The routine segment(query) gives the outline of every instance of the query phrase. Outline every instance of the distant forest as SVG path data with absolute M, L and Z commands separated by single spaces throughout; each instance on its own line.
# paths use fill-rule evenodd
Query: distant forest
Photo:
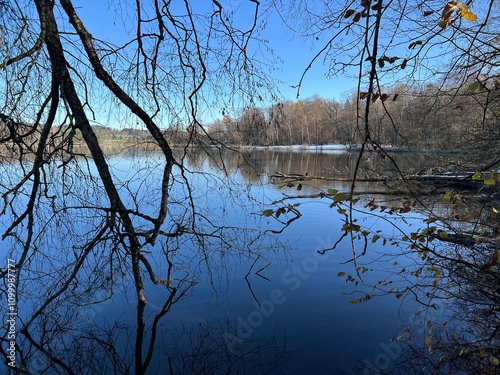
M 500 139 L 500 82 L 496 81 L 484 85 L 474 82 L 462 85 L 464 89 L 447 91 L 441 86 L 428 84 L 418 88 L 409 88 L 403 85 L 372 95 L 370 118 L 372 137 L 378 144 L 414 149 L 462 149 L 468 147 L 472 142 L 493 141 Z M 361 143 L 363 139 L 364 93 L 361 91 L 359 102 L 355 92 L 339 102 L 318 97 L 295 101 L 284 101 L 267 108 L 248 107 L 235 117 L 227 116 L 208 125 L 208 135 L 224 143 L 244 145 L 281 145 L 304 144 L 352 144 Z
M 478 85 L 477 81 L 464 84 L 461 90 L 449 90 L 430 83 L 419 88 L 409 88 L 403 85 L 373 95 L 370 116 L 372 138 L 380 145 L 416 150 L 463 150 L 482 147 L 495 148 L 500 147 L 500 82 L 495 81 Z M 364 98 L 353 93 L 338 101 L 317 97 L 294 101 L 288 100 L 277 103 L 267 108 L 249 106 L 233 116 L 227 115 L 209 124 L 197 124 L 194 129 L 179 123 L 165 127 L 164 133 L 172 144 L 219 142 L 233 146 L 245 145 L 260 146 L 269 146 L 303 144 L 337 144 L 354 145 L 363 141 Z M 93 126 L 100 141 L 134 142 L 147 142 L 152 139 L 146 130 L 127 128 L 115 130 L 102 126 Z

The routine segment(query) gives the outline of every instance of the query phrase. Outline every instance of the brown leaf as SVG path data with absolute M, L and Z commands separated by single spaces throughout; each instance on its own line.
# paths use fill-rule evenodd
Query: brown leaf
M 433 14 L 435 12 L 432 10 L 428 11 L 426 11 L 423 13 L 424 17 L 428 16 Z
M 367 92 L 360 92 L 360 99 L 362 100 L 367 98 L 369 93 Z
M 359 21 L 361 17 L 361 12 L 360 14 L 359 12 L 355 14 L 353 20 L 354 22 L 358 22 Z
M 372 101 L 373 102 L 374 102 L 378 99 L 380 95 L 378 94 L 374 94 L 371 99 Z
M 368 10 L 370 8 L 371 4 L 371 0 L 362 0 L 362 6 L 366 9 Z
M 401 65 L 401 69 L 405 69 L 408 61 L 406 58 L 405 61 L 404 59 Z
M 345 12 L 344 17 L 344 18 L 348 18 L 352 16 L 355 12 L 355 10 L 351 9 L 349 9 Z
M 380 68 L 383 68 L 385 64 L 384 63 L 384 59 L 380 58 L 378 60 L 378 64 Z
M 449 1 L 445 6 L 441 15 L 441 19 L 439 23 L 438 24 L 443 30 L 445 29 L 451 24 L 453 12 L 458 9 L 457 4 L 456 6 L 457 3 L 453 1 Z
M 385 102 L 389 97 L 389 95 L 387 94 L 383 94 L 380 96 L 380 100 L 383 102 Z
M 396 94 L 394 95 L 392 100 L 394 101 L 398 98 L 399 94 Z
M 441 19 L 438 23 L 439 26 L 444 30 L 448 28 L 448 27 L 451 23 L 452 19 L 450 18 L 446 19 Z
M 377 11 L 382 9 L 382 2 L 379 2 L 377 3 L 370 8 L 373 10 L 377 10 Z
M 500 253 L 498 249 L 495 249 L 490 255 L 487 263 L 482 266 L 483 269 L 488 270 L 490 269 L 496 265 L 500 262 Z

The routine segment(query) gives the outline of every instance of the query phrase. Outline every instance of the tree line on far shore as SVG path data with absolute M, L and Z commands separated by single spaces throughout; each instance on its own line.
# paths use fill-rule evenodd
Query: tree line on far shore
M 468 81 L 459 88 L 446 90 L 442 85 L 430 83 L 419 87 L 402 85 L 373 94 L 371 98 L 370 127 L 372 138 L 379 145 L 415 150 L 454 150 L 473 151 L 482 159 L 485 153 L 492 155 L 500 145 L 500 79 L 495 77 L 486 81 Z M 164 135 L 174 145 L 189 143 L 193 145 L 216 142 L 230 146 L 242 146 L 317 145 L 331 144 L 354 145 L 363 142 L 364 93 L 353 92 L 344 95 L 341 101 L 323 98 L 318 96 L 294 101 L 285 100 L 268 107 L 249 106 L 238 111 L 234 116 L 227 115 L 210 123 L 187 126 L 178 122 L 163 129 Z M 100 142 L 150 143 L 151 137 L 147 130 L 130 127 L 115 129 L 94 124 L 93 128 Z
M 500 139 L 500 81 L 496 79 L 489 82 L 470 81 L 458 90 L 452 89 L 447 90 L 435 84 L 427 84 L 420 87 L 408 87 L 403 85 L 373 94 L 370 116 L 370 125 L 373 139 L 379 144 L 412 149 L 464 149 L 473 142 L 489 141 L 489 144 Z M 304 100 L 292 101 L 288 100 L 277 103 L 268 108 L 248 107 L 234 117 L 227 115 L 209 125 L 206 129 L 211 138 L 226 144 L 251 145 L 338 144 L 355 144 L 363 141 L 363 111 L 364 105 L 360 104 L 365 99 L 362 91 L 358 101 L 357 92 L 345 96 L 340 102 L 315 96 Z

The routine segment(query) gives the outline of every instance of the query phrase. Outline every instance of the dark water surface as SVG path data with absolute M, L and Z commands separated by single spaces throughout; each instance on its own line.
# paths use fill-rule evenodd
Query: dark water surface
M 290 187 L 270 175 L 276 172 L 314 176 L 347 175 L 355 165 L 357 153 L 309 153 L 285 151 L 251 150 L 243 154 L 225 153 L 222 159 L 227 172 L 219 170 L 220 161 L 201 152 L 185 158 L 184 163 L 189 172 L 184 177 L 177 171 L 170 198 L 170 219 L 164 226 L 170 227 L 184 219 L 187 191 L 182 182 L 188 178 L 193 203 L 198 208 L 200 231 L 207 227 L 210 220 L 226 228 L 222 236 L 233 248 L 229 251 L 225 241 L 215 240 L 206 247 L 205 257 L 198 255 L 201 244 L 191 239 L 179 244 L 172 257 L 179 261 L 175 276 L 189 278 L 195 284 L 181 300 L 175 303 L 159 324 L 159 341 L 151 365 L 151 374 L 213 373 L 280 374 L 373 374 L 375 370 L 390 371 L 391 365 L 400 359 L 402 348 L 395 340 L 410 323 L 418 306 L 410 300 L 402 301 L 392 294 L 378 296 L 370 286 L 389 277 L 397 287 L 404 287 L 405 281 L 392 276 L 391 259 L 400 253 L 401 248 L 370 239 L 376 231 L 385 238 L 402 237 L 402 232 L 420 224 L 423 216 L 413 213 L 403 216 L 371 215 L 369 208 L 357 203 L 359 211 L 353 212 L 358 224 L 371 233 L 367 253 L 354 264 L 351 259 L 363 251 L 364 238 L 344 238 L 334 250 L 323 252 L 343 237 L 344 216 L 331 206 L 332 200 L 317 198 L 318 193 L 331 189 L 348 191 L 350 182 L 321 181 L 299 182 Z M 123 182 L 120 192 L 128 205 L 138 201 L 144 211 L 150 205 L 153 213 L 161 171 L 161 157 L 155 154 L 115 155 L 111 160 L 116 179 Z M 124 274 L 110 300 L 79 310 L 77 324 L 107 324 L 116 320 L 133 327 L 135 319 L 135 305 L 131 275 Z M 146 285 L 145 294 L 150 304 L 147 311 L 150 323 L 165 301 L 166 294 L 158 286 Z M 413 171 L 433 164 L 426 155 L 406 155 L 397 156 L 400 168 Z M 170 245 L 166 242 L 150 248 L 156 272 L 167 273 L 167 268 L 162 255 Z M 361 173 L 392 174 L 389 162 L 376 160 L 371 164 L 363 164 Z M 262 212 L 291 204 L 301 216 L 287 224 L 295 213 L 285 213 L 277 219 Z M 122 334 L 116 340 L 123 356 L 131 353 L 133 330 L 129 336 Z M 395 204 L 399 198 L 368 194 L 361 197 L 366 203 L 375 198 L 381 204 Z M 359 184 L 360 191 L 382 191 L 384 186 Z M 61 238 L 54 250 L 72 247 L 70 238 Z M 348 303 L 351 299 L 368 294 L 375 295 L 371 300 L 359 303 Z M 93 191 L 88 201 L 96 202 L 103 196 Z M 74 186 L 85 194 L 85 182 Z M 415 262 L 413 258 L 407 257 L 397 262 Z M 351 274 L 358 282 L 345 281 Z M 75 221 L 72 231 L 82 227 Z

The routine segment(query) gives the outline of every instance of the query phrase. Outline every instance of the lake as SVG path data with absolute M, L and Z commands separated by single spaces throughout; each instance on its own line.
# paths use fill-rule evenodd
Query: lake
M 334 196 L 349 191 L 350 182 L 329 180 L 298 180 L 291 183 L 272 176 L 276 173 L 331 177 L 348 175 L 353 170 L 358 154 L 354 152 L 304 152 L 300 150 L 249 149 L 243 152 L 193 152 L 183 158 L 184 169 L 175 168 L 170 187 L 168 214 L 162 228 L 164 235 L 153 245 L 146 245 L 143 250 L 154 272 L 175 286 L 176 292 L 155 328 L 156 342 L 148 374 L 343 374 L 408 373 L 392 368 L 405 360 L 404 345 L 398 340 L 409 326 L 440 314 L 438 309 L 419 315 L 423 307 L 409 297 L 396 294 L 411 283 L 407 276 L 399 276 L 395 268 L 414 267 L 421 258 L 408 251 L 402 237 L 423 226 L 424 210 L 393 214 L 380 211 L 379 206 L 396 207 L 406 198 L 391 195 L 383 183 L 358 183 L 359 199 L 351 213 L 359 228 L 352 236 L 344 231 L 350 202 Z M 127 257 L 117 240 L 110 238 L 100 240 L 81 266 L 80 273 L 70 288 L 51 302 L 53 306 L 34 320 L 33 325 L 41 324 L 34 336 L 47 341 L 47 346 L 76 367 L 75 373 L 130 373 L 135 333 L 136 307 L 132 274 L 126 266 Z M 61 168 L 50 168 L 52 182 L 45 197 L 58 197 L 39 201 L 38 224 L 34 224 L 35 250 L 26 259 L 29 270 L 19 275 L 18 320 L 25 323 L 72 271 L 78 255 L 103 224 L 105 198 L 94 165 L 76 162 L 79 174 L 64 174 Z M 109 157 L 122 199 L 130 209 L 143 212 L 134 216 L 136 228 L 148 227 L 147 215 L 154 216 L 158 206 L 163 165 L 161 155 L 151 152 L 133 152 Z M 171 295 L 163 285 L 154 285 L 143 271 L 146 282 L 144 293 L 147 300 L 146 322 L 149 329 Z M 395 154 L 400 170 L 413 171 L 438 165 L 442 161 L 423 154 Z M 375 155 L 361 166 L 362 175 L 394 175 L 394 170 L 387 160 Z M 39 371 L 52 362 L 39 353 L 25 356 L 28 366 Z M 13 239 L 2 242 L 10 258 L 19 259 L 21 252 Z M 28 340 L 18 338 L 18 345 L 29 353 L 33 350 Z M 22 207 L 28 198 L 21 193 L 15 207 Z M 16 180 L 13 166 L 3 166 L 11 169 L 10 179 Z M 151 339 L 152 331 L 146 329 L 146 341 Z M 2 227 L 5 231 L 8 220 L 4 217 Z

